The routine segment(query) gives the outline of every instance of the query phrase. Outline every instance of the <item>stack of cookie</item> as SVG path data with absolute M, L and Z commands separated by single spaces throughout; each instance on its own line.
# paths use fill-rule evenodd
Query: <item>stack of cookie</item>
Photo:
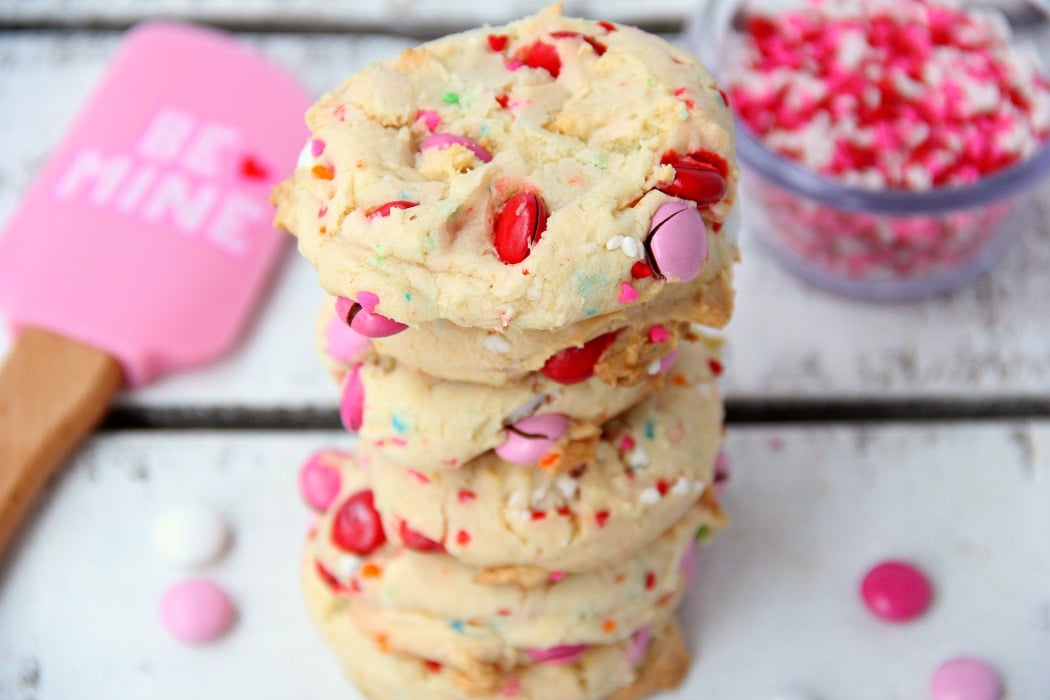
M 687 588 L 696 545 L 724 522 L 712 486 L 723 417 L 714 377 L 722 370 L 706 329 L 724 326 L 731 312 L 735 243 L 723 228 L 735 195 L 731 117 L 713 78 L 691 55 L 632 27 L 564 18 L 556 7 L 516 23 L 452 36 L 370 65 L 319 101 L 307 115 L 313 136 L 295 173 L 275 191 L 279 224 L 294 233 L 328 293 L 317 333 L 330 370 L 342 385 L 342 421 L 360 435 L 355 455 L 329 454 L 322 461 L 339 483 L 312 535 L 303 566 L 309 608 L 349 675 L 369 698 L 513 698 L 543 700 L 635 698 L 678 683 L 689 663 L 672 615 Z

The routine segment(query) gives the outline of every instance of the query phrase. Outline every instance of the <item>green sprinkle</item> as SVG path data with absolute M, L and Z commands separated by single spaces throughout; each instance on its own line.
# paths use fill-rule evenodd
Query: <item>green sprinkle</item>
M 680 118 L 684 121 L 689 119 L 690 115 L 688 110 L 683 109 L 681 113 L 680 114 Z
M 399 433 L 404 434 L 408 430 L 408 426 L 404 419 L 398 414 L 394 414 L 391 418 L 391 424 L 394 429 Z
M 459 104 L 460 99 L 458 94 L 451 92 L 445 92 L 442 97 L 443 102 L 450 105 Z
M 412 294 L 410 293 L 405 293 L 404 296 L 405 300 L 410 302 L 412 299 Z
M 651 88 L 655 87 L 656 83 L 654 79 L 650 77 L 650 78 L 647 79 L 647 86 Z
M 701 542 L 707 542 L 711 537 L 711 532 L 710 528 L 706 525 L 701 525 L 697 531 L 695 537 L 695 539 Z
M 587 317 L 592 317 L 598 314 L 596 309 L 587 309 L 585 313 L 586 318 Z
M 655 440 L 655 426 L 654 422 L 650 420 L 646 422 L 645 427 L 645 435 L 647 439 L 651 440 Z
M 603 152 L 598 154 L 594 161 L 593 166 L 599 169 L 603 170 L 607 167 L 608 163 L 608 158 L 606 153 Z
M 451 628 L 458 633 L 463 634 L 465 630 L 463 622 L 459 620 L 452 620 L 450 623 Z
M 378 255 L 373 258 L 373 264 L 377 266 L 382 266 L 385 261 L 385 257 Z
M 482 125 L 479 130 L 479 134 L 482 136 L 486 136 L 488 135 L 490 130 L 488 126 L 486 125 Z

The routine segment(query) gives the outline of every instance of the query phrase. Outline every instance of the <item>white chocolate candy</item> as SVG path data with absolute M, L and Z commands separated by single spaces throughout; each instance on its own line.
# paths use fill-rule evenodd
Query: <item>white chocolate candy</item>
M 230 531 L 224 518 L 214 510 L 198 504 L 177 504 L 165 508 L 157 518 L 153 531 L 153 547 L 163 559 L 181 568 L 198 568 L 216 561 L 225 551 L 230 539 Z

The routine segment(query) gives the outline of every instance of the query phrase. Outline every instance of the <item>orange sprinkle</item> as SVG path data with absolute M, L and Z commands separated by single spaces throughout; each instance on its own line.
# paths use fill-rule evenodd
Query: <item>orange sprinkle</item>
M 617 626 L 615 621 L 610 618 L 606 618 L 602 623 L 602 629 L 604 633 L 609 634 L 613 633 L 616 629 Z
M 330 167 L 322 165 L 314 165 L 311 171 L 313 175 L 319 179 L 326 180 L 332 180 L 334 177 L 334 172 Z
M 538 462 L 539 467 L 543 469 L 551 468 L 559 459 L 559 455 L 554 452 L 548 452 L 542 456 Z
M 382 568 L 374 563 L 366 563 L 361 568 L 361 576 L 365 579 L 376 579 L 381 577 L 382 573 Z
M 614 582 L 618 584 L 623 582 L 626 578 L 625 574 L 620 574 L 616 575 L 614 579 Z
M 327 229 L 326 226 L 321 226 L 319 229 L 319 233 L 322 235 L 326 234 L 327 233 Z
M 388 638 L 385 634 L 377 634 L 374 641 L 378 649 L 383 653 L 390 653 L 390 646 Z
M 688 382 L 685 376 L 681 374 L 675 374 L 672 378 L 672 382 L 674 385 L 682 387 L 687 385 Z

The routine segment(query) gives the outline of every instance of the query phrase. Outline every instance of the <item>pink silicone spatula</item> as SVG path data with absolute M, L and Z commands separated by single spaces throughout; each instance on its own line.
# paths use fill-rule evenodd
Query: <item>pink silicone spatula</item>
M 98 423 L 115 393 L 124 385 L 138 386 L 166 373 L 212 361 L 230 348 L 244 326 L 281 252 L 285 236 L 272 228 L 269 194 L 276 175 L 291 170 L 307 135 L 302 116 L 311 99 L 292 77 L 231 38 L 210 30 L 175 24 L 146 24 L 131 30 L 102 81 L 0 236 L 0 307 L 16 334 L 10 355 L 0 370 L 0 554 L 40 489 L 68 453 Z

